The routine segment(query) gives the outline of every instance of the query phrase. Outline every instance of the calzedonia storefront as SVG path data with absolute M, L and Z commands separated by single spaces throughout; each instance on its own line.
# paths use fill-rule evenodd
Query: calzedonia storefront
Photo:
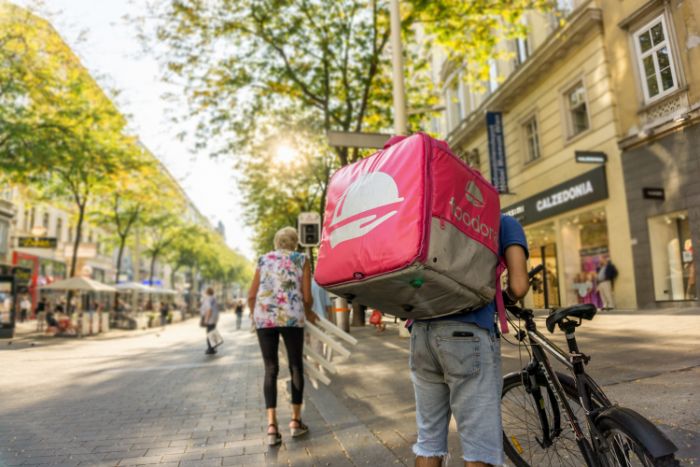
M 538 308 L 565 306 L 580 303 L 593 303 L 601 307 L 600 298 L 595 286 L 598 268 L 602 259 L 611 257 L 608 212 L 609 199 L 605 167 L 601 166 L 504 208 L 503 213 L 517 218 L 525 228 L 530 254 L 529 266 L 545 265 L 545 274 L 537 281 L 528 297 L 529 305 Z

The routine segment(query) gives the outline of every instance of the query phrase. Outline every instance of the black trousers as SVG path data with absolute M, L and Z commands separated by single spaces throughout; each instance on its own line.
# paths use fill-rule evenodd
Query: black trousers
M 304 378 L 303 373 L 303 359 L 304 329 L 300 327 L 279 327 L 271 328 L 257 329 L 257 334 L 265 366 L 264 393 L 266 408 L 277 408 L 277 379 L 279 371 L 279 360 L 278 351 L 280 334 L 284 340 L 288 358 L 292 384 L 292 404 L 301 404 L 303 399 Z
M 206 330 L 207 334 L 216 328 L 216 324 L 209 324 L 206 326 Z M 214 349 L 211 345 L 208 338 L 206 338 L 207 346 L 209 351 L 214 350 Z

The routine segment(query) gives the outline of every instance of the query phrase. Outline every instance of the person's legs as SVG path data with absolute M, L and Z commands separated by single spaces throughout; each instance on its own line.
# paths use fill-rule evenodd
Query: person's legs
M 242 313 L 236 313 L 236 330 L 240 330 L 242 321 Z
M 417 455 L 415 463 L 416 467 L 439 467 L 448 454 L 447 443 L 447 436 L 451 412 L 449 404 L 449 388 L 444 382 L 443 373 L 434 356 L 434 350 L 430 340 L 430 324 L 416 323 L 412 329 L 409 361 L 416 402 L 417 441 L 413 446 L 413 452 Z
M 279 371 L 278 346 L 279 346 L 279 330 L 276 328 L 267 328 L 265 329 L 257 329 L 257 334 L 265 369 L 264 385 L 263 386 L 268 424 L 267 430 L 268 440 L 268 444 L 273 445 L 279 443 L 281 439 L 278 428 L 278 424 L 276 414 L 277 390 L 277 379 Z
M 304 329 L 299 327 L 285 327 L 279 329 L 283 337 L 289 363 L 289 367 L 292 383 L 292 421 L 289 423 L 294 435 L 302 434 L 307 431 L 305 427 L 301 422 L 301 410 L 303 399 L 304 380 L 303 371 L 303 357 L 304 335 Z
M 603 308 L 614 308 L 614 300 L 612 294 L 612 289 L 610 281 L 603 281 L 598 284 L 598 289 L 601 295 L 603 303 Z
M 500 342 L 493 334 L 473 324 L 451 322 L 443 324 L 436 330 L 435 335 L 440 344 L 435 353 L 440 365 L 444 370 L 445 381 L 449 387 L 450 405 L 456 421 L 463 451 L 463 459 L 466 466 L 503 465 L 502 430 L 500 400 L 502 385 L 500 350 Z M 459 332 L 463 336 L 455 337 L 455 332 Z
M 216 353 L 216 351 L 211 345 L 208 338 L 206 338 L 207 345 L 207 349 L 206 353 L 208 354 L 212 354 Z M 216 324 L 208 324 L 206 328 L 206 330 L 207 334 L 216 328 Z
M 257 334 L 265 367 L 264 390 L 265 403 L 267 409 L 275 409 L 277 398 L 277 379 L 279 371 L 278 346 L 279 344 L 279 332 L 278 328 L 267 328 L 265 329 L 257 329 Z

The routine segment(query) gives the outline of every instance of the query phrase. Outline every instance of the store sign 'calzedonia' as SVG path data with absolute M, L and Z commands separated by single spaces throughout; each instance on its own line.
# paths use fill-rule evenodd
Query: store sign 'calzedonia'
M 503 208 L 502 212 L 518 219 L 524 226 L 601 200 L 607 199 L 608 195 L 605 168 L 602 166 L 515 204 Z

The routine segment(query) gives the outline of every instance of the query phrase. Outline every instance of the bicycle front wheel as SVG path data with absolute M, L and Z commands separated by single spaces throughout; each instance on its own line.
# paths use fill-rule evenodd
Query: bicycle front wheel
M 600 432 L 602 437 L 606 440 L 610 450 L 602 455 L 603 465 L 610 467 L 675 467 L 679 465 L 673 454 L 668 455 L 660 458 L 654 458 L 646 447 L 622 424 L 610 419 L 605 418 L 597 422 L 596 425 Z
M 536 379 L 540 395 L 539 401 L 535 394 L 537 393 L 526 372 L 508 376 L 504 380 L 502 395 L 503 438 L 504 450 L 512 465 L 517 467 L 564 466 L 580 467 L 586 465 L 585 458 L 579 447 L 566 415 L 561 412 L 554 394 L 548 385 L 543 375 L 539 374 Z M 563 386 L 569 403 L 580 423 L 584 424 L 585 415 L 579 401 L 573 379 L 566 375 L 557 372 L 558 378 Z M 538 410 L 540 406 L 544 408 L 543 417 Z M 545 438 L 550 439 L 549 443 L 544 442 Z

